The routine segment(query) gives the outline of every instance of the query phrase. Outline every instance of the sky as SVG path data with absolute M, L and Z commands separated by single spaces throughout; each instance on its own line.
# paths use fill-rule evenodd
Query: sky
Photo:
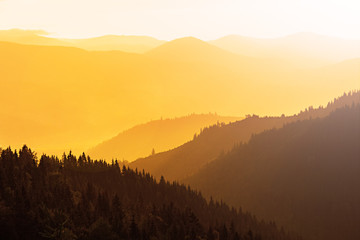
M 9 29 L 13 28 L 46 30 L 55 36 L 75 38 L 83 38 L 108 34 L 127 35 L 143 35 L 152 36 L 160 39 L 169 40 L 180 37 L 192 36 L 207 40 L 215 39 L 222 36 L 233 34 L 264 38 L 278 37 L 298 32 L 312 32 L 325 35 L 354 39 L 360 39 L 360 1 L 356 0 L 150 0 L 30 0 L 0 0 L 0 29 Z
M 312 32 L 324 35 L 353 39 L 360 39 L 360 0 L 354 0 L 150 0 L 35 0 L 0 0 L 0 29 L 18 28 L 23 29 L 42 29 L 57 37 L 84 38 L 109 34 L 124 35 L 145 35 L 167 40 L 188 36 L 193 36 L 205 40 L 209 40 L 232 34 L 263 38 L 269 38 L 282 36 L 298 32 Z

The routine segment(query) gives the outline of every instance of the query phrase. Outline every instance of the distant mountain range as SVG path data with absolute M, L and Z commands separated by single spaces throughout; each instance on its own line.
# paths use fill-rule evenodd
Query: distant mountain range
M 217 123 L 217 122 L 224 123 L 234 122 L 243 118 L 240 117 L 225 117 L 214 114 L 193 114 L 188 116 L 171 119 L 164 119 L 151 121 L 145 124 L 138 125 L 129 129 L 106 141 L 94 147 L 87 152 L 90 156 L 96 159 L 103 159 L 110 161 L 113 159 L 132 161 L 136 160 L 138 158 L 147 156 L 156 152 L 162 152 L 178 146 L 185 142 L 190 141 L 194 135 L 199 133 L 201 129 Z
M 184 116 L 192 113 L 217 112 L 222 115 L 231 116 L 243 116 L 249 113 L 256 113 L 263 116 L 269 115 L 294 114 L 296 109 L 302 109 L 312 104 L 326 104 L 327 99 L 352 89 L 359 89 L 360 67 L 360 59 L 352 59 L 320 68 L 310 69 L 299 69 L 289 63 L 272 59 L 256 58 L 235 54 L 194 38 L 185 38 L 167 42 L 142 54 L 119 51 L 89 51 L 71 46 L 42 46 L 46 45 L 61 45 L 63 39 L 47 39 L 44 32 L 11 30 L 0 32 L 0 67 L 0 80 L 2 91 L 0 101 L 5 103 L 0 114 L 0 145 L 4 147 L 9 145 L 19 147 L 26 142 L 40 152 L 60 155 L 64 151 L 72 149 L 75 153 L 79 154 L 102 141 L 136 125 L 161 117 Z M 157 45 L 156 40 L 126 36 L 122 42 L 131 41 L 137 44 L 145 40 Z M 102 38 L 111 43 L 112 36 Z
M 312 33 L 298 33 L 283 37 L 264 39 L 248 37 L 237 35 L 230 35 L 214 40 L 208 41 L 208 43 L 235 54 L 246 56 L 251 58 L 270 59 L 289 64 L 302 68 L 310 68 L 318 67 L 354 58 L 360 58 L 360 40 L 351 40 L 325 36 Z M 147 36 L 117 35 L 108 35 L 90 38 L 78 39 L 71 39 L 50 37 L 47 32 L 39 30 L 31 30 L 12 29 L 8 30 L 0 30 L 0 41 L 7 41 L 25 44 L 29 44 L 55 46 L 69 46 L 81 48 L 88 50 L 105 51 L 112 51 L 114 50 L 137 53 L 146 53 L 153 56 L 159 54 L 158 50 L 153 53 L 154 49 L 162 45 L 161 51 L 167 52 L 179 39 L 172 41 L 166 41 Z M 207 55 L 210 57 L 215 53 L 207 53 L 208 49 L 201 44 L 195 45 L 201 41 L 192 37 L 186 37 L 187 46 L 191 49 L 196 48 L 196 51 L 205 53 L 201 56 Z M 186 52 L 177 49 L 179 54 L 177 56 L 180 61 L 182 57 L 186 56 Z M 191 51 L 188 52 L 193 60 L 197 60 L 198 56 L 193 56 Z M 209 57 L 205 60 L 212 60 Z

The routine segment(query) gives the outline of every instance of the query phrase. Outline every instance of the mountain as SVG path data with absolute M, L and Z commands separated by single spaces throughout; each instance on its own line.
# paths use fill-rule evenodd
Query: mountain
M 91 149 L 87 152 L 92 158 L 103 159 L 110 161 L 113 159 L 126 160 L 131 162 L 138 158 L 150 155 L 153 151 L 160 152 L 168 150 L 180 145 L 185 142 L 191 140 L 194 134 L 198 134 L 200 129 L 219 122 L 223 122 L 227 123 L 242 119 L 239 117 L 225 117 L 214 114 L 193 114 L 188 116 L 171 119 L 164 119 L 152 121 L 145 124 L 138 125 L 119 134 L 111 139 L 107 140 Z
M 209 43 L 228 51 L 247 56 L 258 58 L 263 58 L 282 59 L 290 62 L 299 67 L 317 67 L 354 58 L 360 58 L 360 40 L 351 40 L 341 39 L 319 35 L 311 33 L 298 33 L 280 38 L 268 39 L 259 39 L 235 35 L 229 35 L 213 41 L 209 41 Z
M 244 63 L 253 59 L 247 57 L 243 57 L 224 50 L 199 39 L 192 37 L 186 37 L 173 40 L 165 43 L 147 52 L 145 55 L 154 58 L 169 60 L 174 60 L 186 62 L 203 62 L 215 64 L 224 64 L 240 62 Z
M 196 189 L 200 189 L 207 197 L 212 196 L 216 199 L 222 199 L 233 206 L 237 206 L 254 213 L 261 218 L 274 220 L 287 228 L 298 232 L 303 235 L 305 239 L 315 240 L 333 240 L 338 239 L 351 240 L 360 238 L 360 171 L 360 104 L 356 103 L 336 110 L 326 117 L 306 120 L 290 123 L 279 129 L 268 130 L 251 138 L 249 142 L 238 146 L 209 164 L 193 176 L 184 181 Z
M 273 75 L 278 72 L 279 69 L 289 69 L 293 70 L 293 67 L 285 62 L 271 59 L 254 58 L 242 55 L 236 54 L 218 47 L 196 38 L 192 37 L 184 37 L 167 42 L 145 53 L 144 55 L 153 59 L 158 59 L 177 62 L 177 63 L 188 62 L 192 63 L 198 66 L 202 66 L 206 64 L 208 68 L 215 68 L 222 67 L 226 68 L 228 72 L 236 73 L 240 79 L 243 78 L 261 78 L 267 75 Z M 263 71 L 259 72 L 259 67 Z
M 49 37 L 47 32 L 39 30 L 31 30 L 12 29 L 8 30 L 0 30 L 0 41 L 14 42 L 15 43 L 48 46 L 64 46 L 81 48 L 86 50 L 99 51 L 112 51 L 116 50 L 121 51 L 135 53 L 144 53 L 164 43 L 165 41 L 146 36 L 109 35 L 91 38 L 79 39 L 75 39 L 57 38 Z
M 48 46 L 71 46 L 93 51 L 111 51 L 115 50 L 136 53 L 144 53 L 152 57 L 166 59 L 169 57 L 176 57 L 180 61 L 201 61 L 214 62 L 214 56 L 223 60 L 225 60 L 224 64 L 231 65 L 233 61 L 237 62 L 241 61 L 240 56 L 250 62 L 251 58 L 261 59 L 269 64 L 277 63 L 283 65 L 291 64 L 297 67 L 305 68 L 312 67 L 310 68 L 318 67 L 354 58 L 360 58 L 360 40 L 349 40 L 323 36 L 311 33 L 299 33 L 279 38 L 271 39 L 260 39 L 247 37 L 236 35 L 231 35 L 207 42 L 191 37 L 180 38 L 169 42 L 146 36 L 116 35 L 107 35 L 98 37 L 79 39 L 72 39 L 49 37 L 49 33 L 41 30 L 33 30 L 12 29 L 8 30 L 0 30 L 0 41 L 13 42 L 23 44 L 43 45 Z M 193 52 L 202 53 L 193 55 Z M 231 57 L 232 61 L 228 61 Z
M 63 40 L 70 43 L 74 46 L 88 50 L 105 51 L 117 50 L 127 52 L 140 53 L 144 53 L 166 42 L 165 41 L 159 40 L 151 37 L 145 36 L 108 35 L 104 36 L 85 39 L 65 39 Z
M 152 173 L 155 177 L 160 178 L 162 175 L 168 179 L 180 181 L 194 174 L 207 164 L 213 161 L 226 152 L 231 150 L 234 146 L 243 142 L 247 142 L 253 134 L 259 133 L 265 130 L 275 128 L 279 128 L 288 123 L 311 118 L 325 117 L 331 112 L 338 108 L 355 103 L 360 103 L 360 92 L 356 91 L 342 96 L 329 103 L 326 108 L 320 107 L 316 109 L 310 107 L 296 115 L 291 116 L 271 117 L 259 117 L 255 115 L 246 118 L 246 119 L 228 124 L 218 124 L 205 129 L 191 141 L 171 150 L 136 160 L 129 165 L 133 168 L 144 169 Z
M 192 48 L 194 58 L 200 61 L 180 61 L 175 57 L 168 56 L 165 60 L 143 54 L 127 53 L 119 51 L 88 51 L 73 47 L 25 45 L 6 42 L 0 42 L 0 81 L 2 92 L 0 99 L 3 104 L 0 116 L 0 138 L 0 146 L 5 147 L 9 145 L 19 147 L 26 142 L 31 145 L 39 152 L 46 152 L 52 154 L 60 154 L 65 150 L 72 150 L 79 153 L 131 127 L 160 117 L 183 116 L 192 113 L 215 112 L 227 116 L 241 116 L 254 112 L 261 115 L 270 115 L 293 114 L 295 109 L 302 109 L 311 104 L 324 105 L 330 97 L 339 95 L 345 91 L 359 88 L 359 61 L 353 60 L 314 70 L 298 70 L 284 65 L 272 64 L 252 59 L 247 63 L 247 59 L 221 50 L 206 43 L 200 43 L 215 50 L 213 55 L 207 55 L 204 61 L 203 51 L 196 52 L 197 47 Z M 227 61 L 224 56 L 230 56 Z
M 64 154 L 61 160 L 54 156 L 50 157 L 43 154 L 39 160 L 33 151 L 24 145 L 18 152 L 10 149 L 0 150 L 0 239 L 87 239 L 91 240 L 99 239 L 106 240 L 127 239 L 136 240 L 157 239 L 161 240 L 170 239 L 176 240 L 193 239 L 217 239 L 222 240 L 235 239 L 266 239 L 283 240 L 300 239 L 278 229 L 275 224 L 257 220 L 253 215 L 234 209 L 223 203 L 211 201 L 207 202 L 200 194 L 183 185 L 167 182 L 163 179 L 157 181 L 149 174 L 144 172 L 140 173 L 125 167 L 120 168 L 117 162 L 110 164 L 101 161 L 93 160 L 83 154 L 77 158 L 71 154 Z

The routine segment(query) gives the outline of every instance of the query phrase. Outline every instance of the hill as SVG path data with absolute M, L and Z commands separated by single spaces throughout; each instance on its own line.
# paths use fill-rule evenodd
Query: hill
M 273 117 L 260 117 L 256 116 L 248 117 L 246 119 L 225 125 L 226 124 L 218 124 L 205 129 L 191 141 L 171 150 L 153 155 L 148 157 L 139 159 L 129 165 L 134 168 L 143 169 L 150 172 L 156 177 L 163 176 L 171 180 L 181 180 L 194 174 L 207 164 L 233 148 L 237 144 L 248 141 L 253 134 L 259 133 L 265 130 L 275 128 L 281 128 L 284 124 L 300 120 L 312 118 L 324 117 L 336 109 L 353 103 L 360 103 L 360 91 L 346 94 L 328 104 L 326 108 L 322 107 L 316 108 L 310 107 L 296 115 L 291 116 Z
M 290 62 L 296 66 L 304 68 L 305 67 L 314 67 L 323 66 L 332 63 L 343 61 L 349 59 L 360 57 L 360 40 L 352 40 L 340 39 L 332 37 L 323 36 L 311 33 L 298 33 L 280 38 L 268 39 L 259 39 L 234 35 L 229 35 L 213 41 L 209 41 L 209 43 L 226 50 L 234 53 L 257 58 L 269 58 L 282 59 Z
M 222 199 L 233 206 L 239 206 L 268 220 L 274 220 L 287 228 L 301 233 L 305 239 L 328 240 L 342 239 L 347 240 L 358 239 L 360 235 L 360 209 L 359 205 L 360 197 L 360 103 L 338 109 L 325 118 L 321 118 L 299 121 L 285 125 L 283 128 L 266 131 L 251 138 L 249 142 L 238 146 L 228 153 L 209 164 L 184 182 L 200 190 L 207 196 L 213 196 L 217 199 Z
M 107 240 L 126 239 L 136 240 L 157 239 L 161 240 L 170 239 L 176 240 L 193 239 L 218 239 L 223 240 L 236 239 L 267 239 L 282 240 L 299 239 L 290 236 L 283 231 L 278 229 L 274 223 L 260 222 L 251 214 L 229 208 L 226 204 L 212 201 L 208 203 L 200 194 L 183 185 L 167 182 L 162 178 L 158 183 L 149 174 L 144 172 L 140 173 L 124 167 L 120 168 L 117 162 L 110 164 L 101 161 L 93 160 L 83 154 L 77 158 L 71 152 L 60 160 L 56 156 L 51 157 L 43 155 L 38 159 L 35 153 L 25 146 L 17 152 L 10 149 L 0 150 L 0 239 L 88 239 L 92 240 L 99 239 Z
M 227 123 L 242 119 L 239 117 L 223 117 L 216 114 L 193 114 L 188 116 L 171 119 L 164 119 L 152 121 L 147 123 L 135 126 L 100 144 L 91 149 L 87 152 L 92 158 L 103 159 L 110 161 L 113 159 L 126 160 L 130 162 L 135 160 L 141 157 L 145 157 L 151 154 L 153 150 L 157 152 L 160 152 L 168 150 L 180 145 L 185 142 L 191 140 L 194 135 L 199 133 L 200 129 L 214 124 L 218 122 L 223 122 Z

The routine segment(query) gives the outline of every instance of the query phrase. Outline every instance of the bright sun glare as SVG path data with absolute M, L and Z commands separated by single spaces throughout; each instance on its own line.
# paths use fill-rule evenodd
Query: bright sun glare
M 274 0 L 270 1 L 266 0 L 241 1 L 237 0 L 176 0 L 172 1 L 164 0 L 134 0 L 130 1 L 118 0 L 51 0 L 0 0 L 0 29 L 20 28 L 25 29 L 40 29 L 45 30 L 56 36 L 75 38 L 82 38 L 107 34 L 146 35 L 168 40 L 186 36 L 193 36 L 206 40 L 218 38 L 230 34 L 236 34 L 257 37 L 276 37 L 291 34 L 297 32 L 312 32 L 324 35 L 355 39 L 360 37 L 360 16 L 358 12 L 360 8 L 360 2 L 356 0 Z

